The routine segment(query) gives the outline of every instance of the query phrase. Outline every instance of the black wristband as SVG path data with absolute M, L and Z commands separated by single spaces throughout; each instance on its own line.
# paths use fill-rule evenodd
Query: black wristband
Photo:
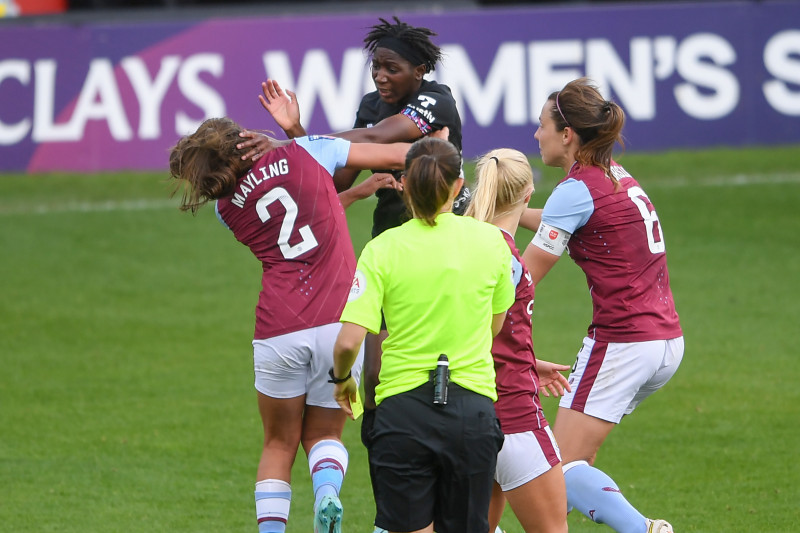
M 344 383 L 345 382 L 351 378 L 351 371 L 348 371 L 348 375 L 343 378 L 336 378 L 334 374 L 334 370 L 332 366 L 328 373 L 331 379 L 328 380 L 329 383 L 336 384 Z

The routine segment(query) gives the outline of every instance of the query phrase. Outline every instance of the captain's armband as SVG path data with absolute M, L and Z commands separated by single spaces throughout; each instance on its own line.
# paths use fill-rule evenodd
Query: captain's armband
M 566 248 L 568 242 L 572 234 L 554 227 L 546 223 L 542 222 L 532 240 L 531 244 L 549 253 L 557 256 L 561 256 Z

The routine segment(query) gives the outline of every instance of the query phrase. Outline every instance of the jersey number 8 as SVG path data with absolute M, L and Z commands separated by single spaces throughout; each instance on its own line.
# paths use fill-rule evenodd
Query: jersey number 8
M 649 248 L 652 254 L 664 253 L 665 249 L 665 245 L 658 216 L 653 208 L 651 211 L 652 204 L 644 191 L 639 186 L 635 186 L 628 189 L 628 196 L 638 208 L 644 220 Z

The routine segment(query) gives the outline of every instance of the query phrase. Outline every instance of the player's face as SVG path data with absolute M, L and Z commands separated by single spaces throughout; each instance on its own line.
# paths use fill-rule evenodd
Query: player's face
M 380 47 L 375 49 L 372 59 L 371 71 L 374 83 L 381 99 L 385 102 L 391 104 L 402 103 L 418 89 L 421 83 L 422 76 L 419 71 L 420 67 L 415 68 L 409 61 L 403 58 L 397 53 L 389 49 Z
M 539 148 L 542 160 L 545 165 L 556 167 L 563 167 L 568 156 L 564 140 L 564 131 L 557 131 L 555 123 L 551 116 L 551 109 L 555 104 L 553 100 L 548 100 L 544 105 L 541 111 L 539 119 L 539 125 L 533 137 L 539 142 Z

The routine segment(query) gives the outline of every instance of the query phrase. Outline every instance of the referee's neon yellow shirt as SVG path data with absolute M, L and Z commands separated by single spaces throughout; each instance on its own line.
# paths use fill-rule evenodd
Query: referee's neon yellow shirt
M 495 374 L 491 352 L 492 341 L 491 326 L 493 314 L 504 312 L 512 305 L 515 296 L 511 278 L 511 252 L 498 227 L 471 218 L 445 213 L 438 215 L 434 228 L 417 219 L 413 219 L 396 228 L 385 231 L 366 245 L 359 259 L 352 289 L 340 321 L 355 323 L 374 333 L 379 332 L 383 308 L 389 336 L 383 344 L 379 385 L 376 389 L 376 404 L 388 397 L 411 390 L 428 381 L 430 371 L 435 367 L 440 354 L 447 354 L 450 362 L 450 380 L 463 387 L 496 400 Z

